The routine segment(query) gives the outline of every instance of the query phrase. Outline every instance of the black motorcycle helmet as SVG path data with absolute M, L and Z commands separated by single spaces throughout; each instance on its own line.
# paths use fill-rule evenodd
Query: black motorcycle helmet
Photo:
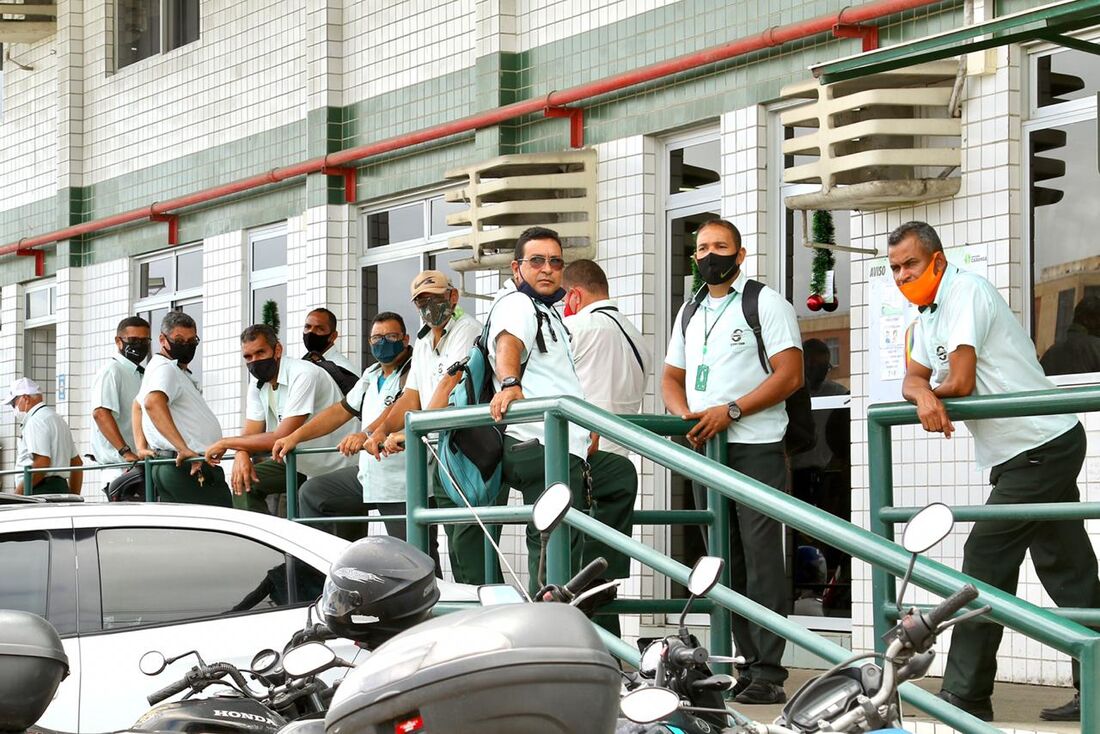
M 372 648 L 426 619 L 440 595 L 436 582 L 434 562 L 427 555 L 405 542 L 389 536 L 370 536 L 354 542 L 333 562 L 326 579 L 321 601 L 321 609 L 326 624 L 334 634 L 357 641 L 368 648 Z

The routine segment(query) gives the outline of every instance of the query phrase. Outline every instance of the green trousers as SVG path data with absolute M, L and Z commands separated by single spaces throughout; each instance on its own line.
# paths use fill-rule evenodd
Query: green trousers
M 253 483 L 249 491 L 240 495 L 232 494 L 232 503 L 235 508 L 270 514 L 267 500 L 268 496 L 285 494 L 287 485 L 286 465 L 272 460 L 264 460 L 254 464 L 254 470 L 259 479 L 259 483 Z M 307 478 L 304 474 L 298 473 L 298 487 L 300 488 Z
M 638 488 L 638 478 L 634 464 L 628 457 L 604 451 L 598 451 L 589 457 L 589 469 L 591 480 L 591 495 L 586 497 L 586 503 L 593 518 L 628 537 L 632 536 L 634 507 Z M 624 579 L 630 576 L 630 558 L 625 554 L 611 548 L 602 542 L 586 537 L 583 544 L 583 564 L 587 564 L 599 556 L 608 561 L 608 569 L 605 576 L 610 579 Z
M 1020 565 L 1029 550 L 1038 577 L 1053 601 L 1060 607 L 1100 608 L 1100 584 L 1097 560 L 1082 520 L 1040 521 L 1020 520 L 984 520 L 975 522 L 964 548 L 962 572 L 1012 594 L 1016 592 Z M 1040 502 L 1078 502 L 1080 497 L 1077 481 L 1084 459 L 1087 441 L 1083 427 L 1079 425 L 1043 445 L 1024 452 L 993 468 L 989 478 L 993 487 L 986 504 L 1010 504 Z M 1003 633 L 1002 625 L 979 621 L 959 623 L 953 633 L 942 685 L 943 689 L 969 700 L 984 699 L 992 694 L 997 666 L 997 652 Z M 1073 678 L 1075 686 L 1079 688 L 1079 666 L 1074 659 Z
M 202 485 L 195 476 L 190 476 L 191 464 L 178 467 L 173 464 L 154 464 L 151 468 L 152 482 L 159 501 L 210 505 L 231 508 L 232 504 L 229 488 L 225 481 L 224 474 L 221 468 L 201 463 Z
M 445 524 L 444 528 L 448 543 L 448 554 L 453 575 L 455 582 L 476 585 L 498 583 L 503 582 L 499 563 L 494 564 L 496 571 L 492 577 L 487 577 L 485 570 L 486 551 L 485 534 L 477 523 L 469 524 Z M 437 480 L 433 488 L 433 495 L 436 506 L 440 508 L 453 508 L 459 506 L 454 503 Z M 489 525 L 488 527 L 495 541 L 499 541 L 502 525 Z M 502 491 L 495 504 L 499 505 L 507 503 L 507 491 Z M 429 534 L 434 540 L 437 531 L 434 526 L 429 528 Z
M 36 485 L 29 488 L 25 488 L 25 492 L 30 495 L 59 494 L 67 494 L 71 492 L 66 479 L 57 475 L 53 475 L 45 478 Z

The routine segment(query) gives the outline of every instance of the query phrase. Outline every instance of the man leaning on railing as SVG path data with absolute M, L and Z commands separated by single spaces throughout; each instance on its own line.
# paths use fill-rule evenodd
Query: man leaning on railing
M 919 315 L 907 336 L 909 357 L 902 395 L 916 406 L 924 430 L 950 437 L 955 430 L 941 400 L 945 398 L 1001 394 L 1054 388 L 1035 357 L 1035 347 L 1000 294 L 987 280 L 948 263 L 935 230 L 924 222 L 909 222 L 895 229 L 888 237 L 888 256 L 896 284 L 907 299 L 919 307 Z M 1022 520 L 982 520 L 975 522 L 964 549 L 962 572 L 1015 595 L 1020 566 L 1028 549 L 1040 580 L 1054 602 L 1063 607 L 1100 607 L 1100 581 L 1097 577 L 1097 560 L 1082 519 L 1041 522 Z M 1080 501 L 1077 483 L 1087 446 L 1084 430 L 1074 414 L 980 419 L 969 423 L 979 467 L 991 468 L 989 504 Z M 993 720 L 991 697 L 1003 626 L 976 621 L 960 623 L 953 635 L 940 697 L 983 720 Z M 1042 719 L 1073 721 L 1080 719 L 1080 693 L 1068 703 L 1041 711 Z M 1073 661 L 1073 684 L 1080 690 L 1079 666 Z
M 13 381 L 5 400 L 23 426 L 18 442 L 16 462 L 19 466 L 37 468 L 64 466 L 81 466 L 82 462 L 73 443 L 69 426 L 45 402 L 39 385 L 29 378 L 23 377 Z M 81 494 L 83 472 L 71 471 L 67 480 L 62 474 L 36 472 L 31 475 L 29 488 L 21 481 L 17 484 L 16 493 L 31 495 L 55 493 Z

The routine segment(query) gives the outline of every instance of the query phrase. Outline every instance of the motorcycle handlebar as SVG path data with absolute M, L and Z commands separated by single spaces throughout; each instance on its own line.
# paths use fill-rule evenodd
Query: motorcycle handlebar
M 706 649 L 702 647 L 691 647 L 676 639 L 671 639 L 668 641 L 667 656 L 668 660 L 676 666 L 683 668 L 689 668 L 706 663 L 709 657 Z
M 604 558 L 600 557 L 592 561 L 567 583 L 564 588 L 570 599 L 574 597 L 588 586 L 605 572 L 608 566 L 607 562 Z
M 147 696 L 147 700 L 150 705 L 154 706 L 171 696 L 181 692 L 190 687 L 190 682 L 187 677 L 175 682 Z
M 935 629 L 972 601 L 978 597 L 978 591 L 973 585 L 967 584 L 943 601 L 937 606 L 928 612 L 927 619 L 930 626 Z

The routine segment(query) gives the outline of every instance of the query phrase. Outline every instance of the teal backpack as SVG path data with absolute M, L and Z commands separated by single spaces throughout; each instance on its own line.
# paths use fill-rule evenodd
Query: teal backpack
M 457 507 L 466 507 L 462 493 L 474 507 L 491 505 L 500 494 L 504 440 L 504 426 L 488 425 L 440 431 L 437 451 L 439 459 L 438 476 L 442 487 Z M 449 374 L 461 369 L 463 378 L 450 394 L 448 407 L 461 407 L 488 404 L 494 396 L 493 371 L 488 352 L 488 342 L 492 310 L 491 308 L 481 334 L 475 341 L 466 359 L 448 369 Z M 542 331 L 542 324 L 549 318 L 536 308 L 538 323 L 536 342 L 540 352 L 547 353 Z M 461 487 L 461 494 L 451 481 L 451 476 Z M 525 360 L 521 367 L 521 377 L 526 364 Z

